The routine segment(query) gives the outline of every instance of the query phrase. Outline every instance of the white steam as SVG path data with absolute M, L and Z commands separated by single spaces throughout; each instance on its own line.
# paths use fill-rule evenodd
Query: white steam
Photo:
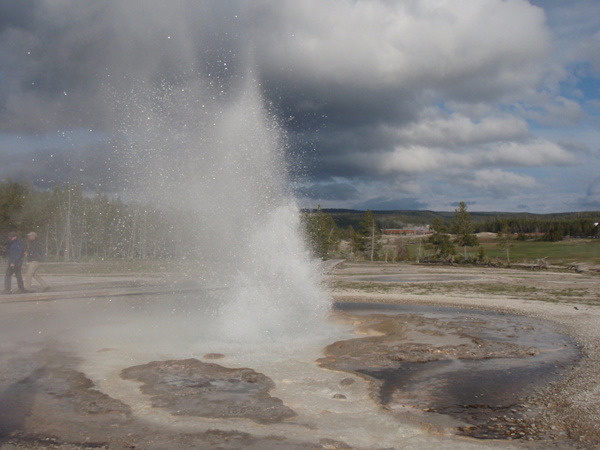
M 223 309 L 221 317 L 223 336 L 228 339 L 240 340 L 248 338 L 271 341 L 285 337 L 295 339 L 312 336 L 323 325 L 329 303 L 328 297 L 320 287 L 318 267 L 311 259 L 300 238 L 298 214 L 295 205 L 290 203 L 275 209 L 268 213 L 267 221 L 264 226 L 250 233 L 243 265 L 237 270 L 230 299 Z
M 313 261 L 301 237 L 298 208 L 287 188 L 287 175 L 282 134 L 276 122 L 265 110 L 256 82 L 246 79 L 226 93 L 198 76 L 172 84 L 148 88 L 143 83 L 118 106 L 123 118 L 122 147 L 128 182 L 134 197 L 185 217 L 187 222 L 180 225 L 172 241 L 183 240 L 181 244 L 192 257 L 199 258 L 205 269 L 201 276 L 206 285 L 224 287 L 217 319 L 217 332 L 225 341 L 272 341 L 287 337 L 302 338 L 324 324 L 331 301 L 320 286 L 320 275 L 317 262 Z

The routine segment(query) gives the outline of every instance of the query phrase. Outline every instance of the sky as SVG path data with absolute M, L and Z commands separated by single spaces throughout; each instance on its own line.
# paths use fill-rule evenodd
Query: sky
M 594 0 L 285 0 L 222 1 L 38 0 L 0 0 L 0 180 L 26 181 L 42 189 L 67 182 L 79 183 L 88 192 L 120 193 L 118 148 L 123 116 L 115 111 L 126 95 L 141 84 L 178 86 L 184 80 L 201 79 L 213 96 L 226 98 L 249 78 L 259 87 L 266 110 L 276 118 L 286 142 L 290 179 L 301 207 L 386 210 L 403 209 L 453 210 L 464 200 L 470 211 L 522 211 L 541 213 L 600 210 L 600 2 Z

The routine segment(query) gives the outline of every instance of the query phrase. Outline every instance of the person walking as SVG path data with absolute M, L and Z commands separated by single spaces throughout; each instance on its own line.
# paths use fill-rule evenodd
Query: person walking
M 18 293 L 28 292 L 25 290 L 21 272 L 23 261 L 25 255 L 24 248 L 22 241 L 20 240 L 15 232 L 10 232 L 8 236 L 9 240 L 9 255 L 8 265 L 5 276 L 4 289 L 4 293 L 11 293 L 11 285 L 12 275 L 14 274 L 17 280 L 18 288 Z
M 26 253 L 27 262 L 28 262 L 26 275 L 25 276 L 25 289 L 29 291 L 32 287 L 32 283 L 33 277 L 39 283 L 43 291 L 47 291 L 50 287 L 48 285 L 38 272 L 40 265 L 45 259 L 45 251 L 41 242 L 37 239 L 37 235 L 34 231 L 27 234 L 27 236 L 29 241 Z

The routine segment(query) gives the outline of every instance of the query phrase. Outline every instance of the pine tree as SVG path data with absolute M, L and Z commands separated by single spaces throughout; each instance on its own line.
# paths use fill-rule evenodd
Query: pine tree
M 448 234 L 448 230 L 440 218 L 435 218 L 430 228 L 435 232 L 428 238 L 427 242 L 433 245 L 436 257 L 443 259 L 449 258 L 455 254 L 455 248 Z
M 327 257 L 328 253 L 335 245 L 337 241 L 337 227 L 331 215 L 324 213 L 319 205 L 316 213 L 312 214 L 308 214 L 305 218 L 306 230 L 308 239 L 314 253 L 318 257 L 324 259 Z
M 6 232 L 11 231 L 17 231 L 19 224 L 18 217 L 23 208 L 28 189 L 25 185 L 15 182 L 10 181 L 0 183 L 0 231 L 5 239 Z
M 364 251 L 364 243 L 363 236 L 355 231 L 353 227 L 349 225 L 350 244 L 351 250 L 355 258 Z
M 451 228 L 451 233 L 455 235 L 454 242 L 458 245 L 463 247 L 465 260 L 467 257 L 466 246 L 472 247 L 478 245 L 478 241 L 477 237 L 474 233 L 474 228 L 470 214 L 467 211 L 466 202 L 462 201 L 459 204 L 459 208 L 455 210 L 455 214 Z

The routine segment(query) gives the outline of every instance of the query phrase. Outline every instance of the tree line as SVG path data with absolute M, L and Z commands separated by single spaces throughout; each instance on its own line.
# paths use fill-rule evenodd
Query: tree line
M 331 214 L 324 212 L 319 205 L 315 212 L 303 212 L 303 222 L 307 241 L 314 255 L 323 259 L 327 258 L 330 254 L 338 251 L 343 240 L 349 243 L 350 258 L 365 259 L 372 261 L 379 260 L 382 255 L 381 230 L 372 212 L 368 210 L 364 213 L 356 228 L 350 225 L 345 229 L 339 227 Z M 395 256 L 391 259 L 396 260 Z
M 30 231 L 35 231 L 43 244 L 49 258 L 56 260 L 77 261 L 89 258 L 157 258 L 172 257 L 182 253 L 185 248 L 185 243 L 176 238 L 178 225 L 182 222 L 175 212 L 160 211 L 149 206 L 134 203 L 125 204 L 118 198 L 113 198 L 101 193 L 86 197 L 79 186 L 67 184 L 63 187 L 57 187 L 50 191 L 39 191 L 25 184 L 8 181 L 0 183 L 0 232 L 5 237 L 9 231 L 15 231 L 22 237 Z M 0 239 L 1 246 L 6 247 L 6 239 Z
M 600 213 L 589 212 L 560 215 L 552 215 L 536 217 L 497 217 L 493 219 L 488 219 L 480 223 L 475 223 L 475 228 L 476 232 L 491 232 L 496 233 L 504 227 L 508 227 L 514 233 L 518 235 L 524 235 L 537 236 L 541 239 L 554 241 L 563 239 L 565 237 L 587 237 L 594 236 L 597 232 L 596 224 L 600 218 Z
M 484 261 L 485 253 L 478 241 L 477 233 L 486 232 L 495 233 L 497 243 L 506 253 L 506 260 L 510 259 L 510 249 L 514 239 L 527 240 L 535 239 L 550 241 L 558 241 L 568 236 L 577 237 L 597 237 L 599 229 L 597 223 L 600 218 L 600 213 L 590 212 L 543 215 L 530 214 L 468 213 L 466 202 L 460 202 L 453 213 L 437 213 L 426 211 L 381 212 L 342 210 L 323 211 L 319 206 L 316 211 L 304 211 L 308 241 L 316 255 L 323 258 L 331 254 L 340 255 L 340 242 L 345 241 L 349 242 L 349 257 L 374 261 L 378 260 L 393 261 L 409 259 L 408 250 L 403 239 L 398 239 L 392 244 L 384 244 L 381 239 L 383 228 L 403 228 L 401 221 L 410 221 L 414 224 L 428 224 L 431 233 L 422 243 L 419 239 L 419 255 L 421 243 L 432 255 L 429 259 L 471 262 Z M 467 255 L 467 247 L 477 248 L 476 256 Z M 463 251 L 458 253 L 457 247 Z
M 545 214 L 488 212 L 470 212 L 475 233 L 485 232 L 498 233 L 505 225 L 516 234 L 535 235 L 542 235 L 551 234 L 576 237 L 593 236 L 597 231 L 594 224 L 600 221 L 600 211 L 587 211 L 583 212 Z M 440 219 L 443 224 L 450 227 L 454 218 L 455 212 L 413 211 L 373 211 L 380 229 L 402 228 L 408 225 L 431 225 L 435 219 Z M 322 212 L 331 215 L 338 227 L 345 228 L 351 226 L 356 229 L 365 212 L 352 210 L 327 209 Z
M 7 181 L 0 183 L 0 233 L 6 236 L 9 231 L 16 231 L 21 237 L 33 230 L 45 246 L 48 256 L 55 260 L 77 261 L 95 258 L 155 259 L 193 256 L 200 250 L 189 244 L 192 231 L 186 224 L 195 223 L 189 213 L 176 210 L 163 210 L 135 202 L 126 204 L 117 197 L 110 197 L 105 194 L 84 195 L 79 186 L 67 184 L 49 191 L 41 191 L 22 183 Z M 338 256 L 369 260 L 397 261 L 409 258 L 408 249 L 401 238 L 391 242 L 382 240 L 382 229 L 398 226 L 398 217 L 416 224 L 428 224 L 433 233 L 423 243 L 441 259 L 457 254 L 455 246 L 462 248 L 462 257 L 467 258 L 466 247 L 477 247 L 475 233 L 486 231 L 500 235 L 530 239 L 537 234 L 539 239 L 558 240 L 566 236 L 591 236 L 599 233 L 595 224 L 599 219 L 599 214 L 594 212 L 550 215 L 516 214 L 468 213 L 466 204 L 462 201 L 454 213 L 436 213 L 428 211 L 387 212 L 324 210 L 302 211 L 302 217 L 306 239 L 315 256 L 322 258 Z M 4 253 L 7 241 L 0 238 L 0 250 Z

